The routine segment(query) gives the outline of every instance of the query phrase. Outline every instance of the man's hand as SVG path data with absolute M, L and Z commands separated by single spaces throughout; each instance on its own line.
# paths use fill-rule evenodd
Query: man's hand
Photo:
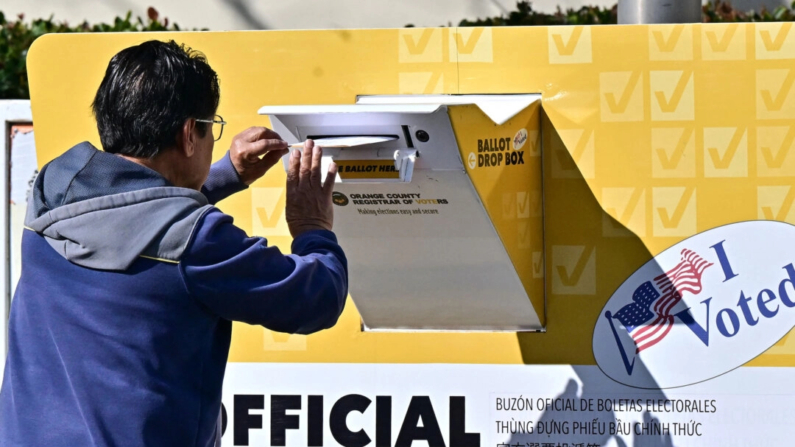
M 276 132 L 264 127 L 252 127 L 233 137 L 230 149 L 230 156 L 232 163 L 244 184 L 249 185 L 261 177 L 288 152 L 288 144 Z
M 321 183 L 321 169 L 322 148 L 314 145 L 313 140 L 307 140 L 304 144 L 303 151 L 294 150 L 290 157 L 287 175 L 286 218 L 287 224 L 293 237 L 297 236 L 304 232 L 318 229 L 331 230 L 333 225 L 333 207 L 331 198 L 337 171 L 337 165 L 331 162 L 325 182 Z

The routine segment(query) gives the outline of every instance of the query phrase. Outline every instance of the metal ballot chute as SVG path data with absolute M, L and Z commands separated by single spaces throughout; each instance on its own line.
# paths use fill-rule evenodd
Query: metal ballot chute
M 540 95 L 420 95 L 408 96 L 361 97 L 356 105 L 319 105 L 262 107 L 258 113 L 269 116 L 274 130 L 293 145 L 310 138 L 328 145 L 324 148 L 323 173 L 332 159 L 339 167 L 334 195 L 335 211 L 335 231 L 349 258 L 351 295 L 363 319 L 364 329 L 375 331 L 534 331 L 543 329 L 544 299 L 543 279 L 532 270 L 542 256 L 541 173 L 539 143 Z

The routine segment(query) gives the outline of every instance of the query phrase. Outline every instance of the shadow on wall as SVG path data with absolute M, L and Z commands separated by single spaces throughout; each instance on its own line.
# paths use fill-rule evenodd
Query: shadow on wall
M 566 443 L 570 446 L 629 447 L 674 447 L 670 434 L 650 435 L 639 435 L 634 432 L 635 424 L 624 421 L 612 410 L 597 412 L 593 411 L 577 412 L 548 410 L 542 413 L 534 425 L 535 430 L 554 431 L 556 422 L 569 421 L 568 434 L 514 434 L 505 444 L 510 447 L 519 446 L 543 445 L 547 443 L 561 444 Z M 609 394 L 601 387 L 605 384 L 608 389 L 617 388 L 606 383 L 607 377 L 594 375 L 602 373 L 591 368 L 573 367 L 582 385 L 573 379 L 570 379 L 561 393 L 555 396 L 555 399 L 578 401 L 584 399 L 603 399 L 610 398 L 616 400 L 630 397 L 629 395 Z M 591 431 L 593 427 L 592 422 L 598 418 L 607 428 L 611 422 L 623 427 L 618 429 L 623 433 L 630 426 L 630 434 L 611 434 L 609 428 L 604 431 L 598 429 Z M 659 421 L 649 412 L 643 412 L 641 423 L 649 425 L 658 425 Z M 662 399 L 666 397 L 661 390 L 643 394 L 644 399 Z M 575 424 L 579 424 L 580 430 L 574 430 Z
M 252 0 L 221 0 L 221 4 L 226 6 L 230 10 L 243 22 L 245 23 L 247 28 L 251 30 L 266 30 L 270 28 L 264 20 L 258 17 L 256 13 L 252 9 Z
M 556 398 L 577 401 L 584 399 L 666 399 L 663 390 L 630 388 L 615 382 L 594 366 L 578 366 L 595 364 L 592 348 L 594 328 L 608 299 L 629 276 L 653 257 L 641 240 L 607 213 L 601 206 L 547 115 L 542 114 L 544 192 L 545 257 L 547 333 L 518 333 L 517 337 L 525 364 L 571 364 L 575 374 Z M 674 447 L 670 434 L 638 436 L 633 430 L 611 435 L 609 429 L 604 432 L 570 431 L 568 435 L 539 434 L 537 430 L 534 434 L 512 434 L 508 445 L 542 445 L 546 442 L 567 442 L 569 446 L 578 445 L 653 447 Z M 535 428 L 547 432 L 556 422 L 569 421 L 570 430 L 575 422 L 582 428 L 597 419 L 607 424 L 619 422 L 626 414 L 617 414 L 613 408 L 596 411 L 556 411 L 547 407 L 535 422 Z M 570 267 L 560 266 L 561 247 L 580 247 L 580 259 Z M 645 382 L 653 389 L 657 382 L 640 357 L 634 357 L 634 375 L 645 376 Z M 624 328 L 616 321 L 616 346 L 620 340 L 629 355 L 634 355 L 634 343 Z M 658 422 L 650 413 L 643 411 L 641 423 L 654 424 Z M 658 266 L 656 275 L 665 271 Z

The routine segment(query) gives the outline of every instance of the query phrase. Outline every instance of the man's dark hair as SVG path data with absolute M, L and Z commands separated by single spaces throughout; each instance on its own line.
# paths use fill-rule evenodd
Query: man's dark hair
M 92 106 L 97 123 L 103 149 L 107 152 L 142 158 L 152 158 L 162 150 L 175 144 L 178 133 L 188 118 L 207 119 L 214 117 L 219 103 L 220 93 L 217 75 L 209 65 L 203 54 L 173 41 L 165 42 L 152 40 L 123 50 L 111 59 Z M 197 123 L 197 128 L 203 137 L 206 133 L 209 123 Z

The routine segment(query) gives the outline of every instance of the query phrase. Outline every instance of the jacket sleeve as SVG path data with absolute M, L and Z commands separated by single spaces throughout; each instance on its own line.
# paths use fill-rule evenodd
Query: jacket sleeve
M 347 295 L 348 274 L 346 257 L 333 232 L 321 230 L 303 233 L 292 242 L 293 255 L 283 255 L 277 247 L 268 247 L 265 238 L 249 237 L 233 224 L 233 218 L 213 208 L 204 217 L 195 230 L 192 241 L 180 262 L 180 268 L 189 292 L 212 312 L 226 319 L 260 325 L 279 332 L 306 334 L 333 327 L 343 309 Z
M 210 204 L 215 204 L 233 194 L 248 188 L 246 184 L 242 182 L 231 160 L 229 151 L 226 155 L 220 160 L 212 165 L 207 179 L 202 187 L 201 191 L 207 198 Z

